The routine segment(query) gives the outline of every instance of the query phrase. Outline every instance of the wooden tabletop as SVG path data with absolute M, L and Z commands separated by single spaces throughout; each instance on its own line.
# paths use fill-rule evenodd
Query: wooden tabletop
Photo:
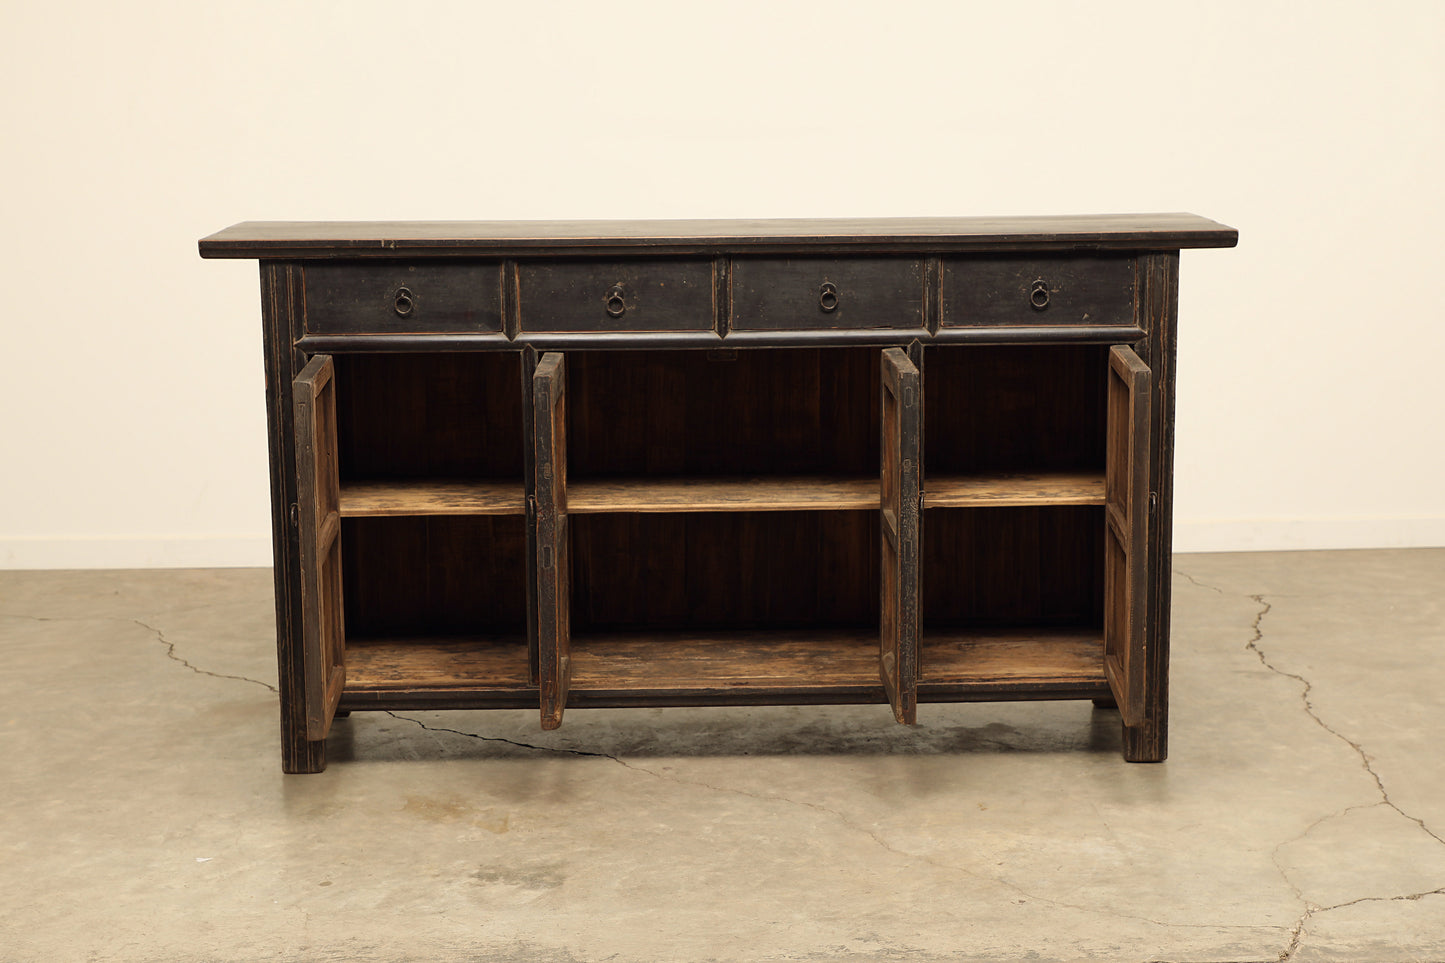
M 200 255 L 206 258 L 290 258 L 440 256 L 506 256 L 532 253 L 594 255 L 613 253 L 683 254 L 748 253 L 941 253 L 975 251 L 1123 250 L 1164 250 L 1235 246 L 1238 231 L 1206 218 L 1184 213 L 1159 214 L 865 219 L 482 221 L 369 222 L 265 221 L 242 222 L 199 241 Z

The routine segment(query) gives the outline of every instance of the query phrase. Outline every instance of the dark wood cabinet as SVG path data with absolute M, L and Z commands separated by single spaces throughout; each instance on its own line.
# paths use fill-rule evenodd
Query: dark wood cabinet
M 883 702 L 907 725 L 942 701 L 1091 699 L 1119 706 L 1126 759 L 1157 762 L 1166 756 L 1173 375 L 1179 249 L 1233 246 L 1234 230 L 1190 214 L 1095 217 L 838 221 L 242 223 L 201 241 L 202 256 L 258 259 L 262 269 L 284 767 L 287 772 L 319 772 L 336 713 L 368 709 L 533 707 L 550 730 L 574 707 Z

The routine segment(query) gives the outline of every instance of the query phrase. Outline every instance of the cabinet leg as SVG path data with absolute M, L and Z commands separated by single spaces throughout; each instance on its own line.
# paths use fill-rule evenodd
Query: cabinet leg
M 283 772 L 291 774 L 321 773 L 326 767 L 325 739 L 312 741 L 305 738 L 304 728 L 300 733 L 288 733 L 283 724 L 282 739 Z
M 1163 762 L 1167 756 L 1167 727 L 1163 722 L 1146 718 L 1139 726 L 1123 726 L 1123 755 L 1127 762 Z

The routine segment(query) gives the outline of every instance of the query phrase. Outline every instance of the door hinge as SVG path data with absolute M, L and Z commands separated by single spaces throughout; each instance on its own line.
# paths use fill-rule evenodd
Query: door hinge
M 289 511 L 290 523 L 293 528 L 299 527 L 299 508 L 297 503 L 291 503 Z
M 1150 515 L 1153 516 L 1157 514 L 1158 506 L 1158 493 L 1150 491 L 1148 509 Z

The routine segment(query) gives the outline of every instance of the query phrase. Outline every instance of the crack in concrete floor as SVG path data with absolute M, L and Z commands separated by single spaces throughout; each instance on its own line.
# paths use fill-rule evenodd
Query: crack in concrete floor
M 1421 892 L 1385 897 L 1364 897 L 1328 906 L 1313 905 L 1279 862 L 1280 851 L 1289 844 L 1303 839 L 1324 822 L 1355 810 L 1384 805 L 1415 825 L 1437 843 L 1445 846 L 1445 839 L 1428 827 L 1422 819 L 1405 812 L 1390 798 L 1384 782 L 1363 746 L 1326 723 L 1310 699 L 1314 684 L 1302 675 L 1281 669 L 1270 661 L 1260 643 L 1264 640 L 1263 622 L 1273 606 L 1264 593 L 1245 595 L 1259 606 L 1251 627 L 1254 636 L 1246 643 L 1246 650 L 1253 652 L 1264 667 L 1273 673 L 1301 684 L 1300 699 L 1305 712 L 1320 728 L 1347 745 L 1356 753 L 1365 772 L 1372 778 L 1381 797 L 1380 802 L 1365 806 L 1351 806 L 1323 815 L 1298 835 L 1280 843 L 1272 850 L 1271 857 L 1282 878 L 1305 909 L 1290 931 L 1289 942 L 1278 958 L 1279 963 L 1287 963 L 1294 958 L 1303 946 L 1304 934 L 1309 921 L 1316 915 L 1367 902 L 1417 901 L 1431 895 L 1445 895 L 1445 885 Z M 1202 582 L 1190 575 L 1175 569 L 1177 573 L 1196 586 L 1227 595 L 1222 589 Z

